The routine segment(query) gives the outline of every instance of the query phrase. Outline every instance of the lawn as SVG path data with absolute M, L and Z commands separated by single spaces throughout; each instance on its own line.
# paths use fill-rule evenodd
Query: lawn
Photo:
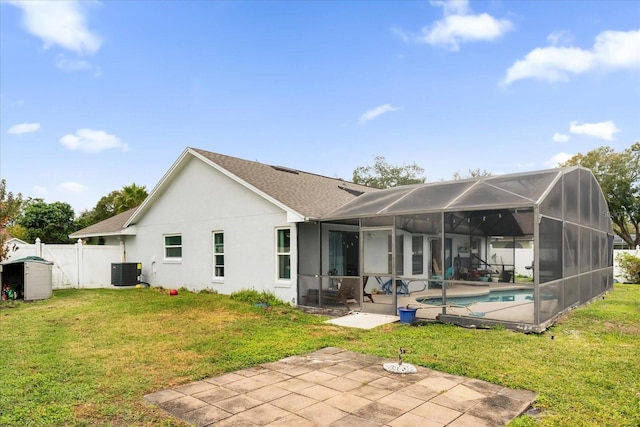
M 500 329 L 473 330 L 440 323 L 417 327 L 393 324 L 370 330 L 342 328 L 322 323 L 326 318 L 307 314 L 290 307 L 274 307 L 269 310 L 219 294 L 182 292 L 176 297 L 155 289 L 56 291 L 51 299 L 33 303 L 18 303 L 15 308 L 0 307 L 0 425 L 5 426 L 122 426 L 180 426 L 184 424 L 143 401 L 143 395 L 202 378 L 331 346 L 394 359 L 400 346 L 407 348 L 405 361 L 446 372 L 477 378 L 508 387 L 532 390 L 540 395 L 535 403 L 538 416 L 526 415 L 512 422 L 511 426 L 640 426 L 640 285 L 618 285 L 605 298 L 572 312 L 544 334 L 524 334 Z

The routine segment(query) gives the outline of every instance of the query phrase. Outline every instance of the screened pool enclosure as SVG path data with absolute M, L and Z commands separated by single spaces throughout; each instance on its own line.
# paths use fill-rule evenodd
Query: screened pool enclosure
M 298 230 L 300 254 L 298 287 L 299 305 L 338 308 L 374 313 L 397 314 L 397 308 L 407 306 L 417 308 L 417 317 L 470 326 L 501 324 L 514 329 L 536 332 L 544 331 L 564 311 L 583 304 L 611 289 L 613 281 L 613 232 L 607 204 L 598 184 L 590 170 L 578 167 L 567 168 L 400 187 L 363 194 L 315 223 L 301 224 Z

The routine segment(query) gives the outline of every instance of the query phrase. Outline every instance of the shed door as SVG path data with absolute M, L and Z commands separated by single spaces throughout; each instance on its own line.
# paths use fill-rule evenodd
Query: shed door
M 24 270 L 24 300 L 37 300 L 50 298 L 52 294 L 52 286 L 51 265 L 34 262 L 26 262 Z

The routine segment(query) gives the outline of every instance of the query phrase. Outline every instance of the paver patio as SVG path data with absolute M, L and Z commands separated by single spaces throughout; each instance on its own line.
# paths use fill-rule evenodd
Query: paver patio
M 196 426 L 235 426 L 302 427 L 306 426 L 393 427 L 418 426 L 439 427 L 443 426 L 464 427 L 503 426 L 527 410 L 536 396 L 534 392 L 506 388 L 478 380 L 447 374 L 417 366 L 418 373 L 396 374 L 385 371 L 382 366 L 390 360 L 329 347 L 306 355 L 288 357 L 279 361 L 210 378 L 171 389 L 149 394 L 144 397 L 147 402 L 158 406 L 176 417 Z

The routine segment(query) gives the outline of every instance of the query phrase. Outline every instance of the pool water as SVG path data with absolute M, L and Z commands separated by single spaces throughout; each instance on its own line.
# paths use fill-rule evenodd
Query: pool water
M 528 290 L 503 290 L 491 291 L 483 295 L 448 297 L 447 300 L 447 304 L 462 306 L 468 306 L 477 302 L 504 302 L 527 301 L 533 301 L 533 290 Z M 439 297 L 420 297 L 415 299 L 416 301 L 423 304 L 434 305 L 439 306 L 443 305 L 443 300 Z

